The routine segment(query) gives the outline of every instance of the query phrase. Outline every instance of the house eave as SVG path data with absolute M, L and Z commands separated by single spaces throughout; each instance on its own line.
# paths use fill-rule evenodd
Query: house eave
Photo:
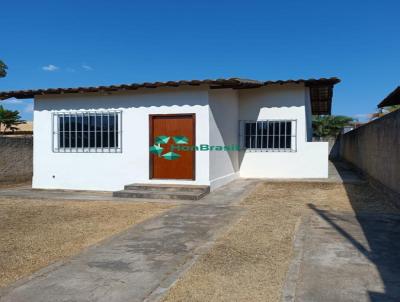
M 127 84 L 103 86 L 84 87 L 68 88 L 56 88 L 29 90 L 20 90 L 0 92 L 0 100 L 11 98 L 24 99 L 30 99 L 42 95 L 57 95 L 66 94 L 89 93 L 99 92 L 104 93 L 122 91 L 129 91 L 143 88 L 152 89 L 163 87 L 201 86 L 205 85 L 212 89 L 250 89 L 273 85 L 302 84 L 308 87 L 313 91 L 310 95 L 313 109 L 313 114 L 330 114 L 331 110 L 332 94 L 333 86 L 341 81 L 334 77 L 332 78 L 308 79 L 265 81 L 238 78 L 218 79 L 192 80 L 171 81 L 161 82 L 151 82 Z
M 396 105 L 400 105 L 400 86 L 399 86 L 394 90 L 384 99 L 378 104 L 378 108 L 382 108 L 384 107 Z

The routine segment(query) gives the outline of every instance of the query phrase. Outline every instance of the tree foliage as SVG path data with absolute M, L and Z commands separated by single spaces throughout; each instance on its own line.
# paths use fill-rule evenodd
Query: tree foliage
M 26 123 L 23 119 L 22 121 L 19 111 L 15 110 L 15 111 L 5 109 L 1 104 L 0 106 L 0 133 L 3 133 L 8 130 L 14 131 L 18 129 L 17 127 L 18 125 Z
M 340 132 L 343 127 L 351 125 L 356 121 L 352 117 L 344 116 L 322 115 L 317 116 L 313 116 L 313 123 L 312 123 L 314 135 L 318 137 L 336 137 Z
M 6 64 L 1 60 L 0 61 L 0 78 L 3 77 L 5 77 L 7 74 L 7 70 L 8 68 Z

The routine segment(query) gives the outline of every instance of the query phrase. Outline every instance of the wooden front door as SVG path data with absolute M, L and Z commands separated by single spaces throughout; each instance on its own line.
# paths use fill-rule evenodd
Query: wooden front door
M 150 178 L 159 179 L 180 179 L 195 180 L 195 151 L 187 151 L 171 150 L 171 145 L 180 146 L 195 146 L 195 114 L 177 114 L 175 115 L 150 115 L 150 147 L 159 144 L 157 144 L 156 140 L 162 138 L 162 142 L 159 146 L 163 148 L 162 153 L 158 154 L 150 153 Z M 179 155 L 179 158 L 174 158 L 175 154 L 166 154 L 172 152 Z M 178 137 L 184 137 L 188 140 L 181 141 Z M 169 138 L 167 142 L 165 141 Z

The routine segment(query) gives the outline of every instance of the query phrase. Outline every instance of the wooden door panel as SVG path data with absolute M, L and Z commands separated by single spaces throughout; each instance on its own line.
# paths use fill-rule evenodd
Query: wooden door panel
M 188 142 L 187 145 L 194 146 L 195 144 L 195 114 L 181 114 L 177 115 L 150 115 L 150 147 L 155 143 L 155 138 L 161 136 L 165 136 L 169 137 L 169 141 L 160 145 L 163 149 L 163 154 L 170 152 L 170 146 L 174 144 L 173 136 L 184 136 L 188 138 Z M 158 179 L 186 179 L 195 180 L 195 151 L 183 151 L 173 150 L 173 152 L 179 154 L 179 158 L 173 160 L 169 160 L 152 153 L 150 153 L 150 177 Z

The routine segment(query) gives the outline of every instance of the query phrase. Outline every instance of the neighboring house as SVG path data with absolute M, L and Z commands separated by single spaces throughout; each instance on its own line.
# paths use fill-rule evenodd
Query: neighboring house
M 349 132 L 359 127 L 360 127 L 367 123 L 365 122 L 353 121 L 351 125 L 345 126 L 342 128 L 341 134 L 344 134 Z
M 400 105 L 400 86 L 399 86 L 394 90 L 384 99 L 378 104 L 378 108 L 381 108 L 389 106 Z
M 44 188 L 104 190 L 118 190 L 131 183 L 158 184 L 189 184 L 210 186 L 214 189 L 238 177 L 257 178 L 326 178 L 328 174 L 328 142 L 312 142 L 312 114 L 330 114 L 333 86 L 341 80 L 336 78 L 322 79 L 274 81 L 261 81 L 233 78 L 232 79 L 177 81 L 79 88 L 66 88 L 13 91 L 0 93 L 0 99 L 15 98 L 34 98 L 34 165 L 33 188 Z M 199 146 L 197 152 L 191 151 L 194 145 Z M 214 150 L 206 150 L 206 146 Z
M 342 129 L 341 134 L 344 134 L 351 131 L 355 129 L 355 126 L 351 125 L 352 126 L 348 125 L 350 126 L 344 126 Z

